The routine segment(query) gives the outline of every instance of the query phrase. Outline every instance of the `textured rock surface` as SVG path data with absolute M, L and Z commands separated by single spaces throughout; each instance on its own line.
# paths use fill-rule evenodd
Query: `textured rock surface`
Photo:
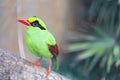
M 68 80 L 68 79 L 62 76 L 61 75 L 54 72 L 53 72 L 47 77 L 45 77 L 45 71 L 46 71 L 45 69 L 41 67 L 37 67 L 31 66 L 29 62 L 26 60 L 16 56 L 4 50 L 0 49 L 0 80 Z

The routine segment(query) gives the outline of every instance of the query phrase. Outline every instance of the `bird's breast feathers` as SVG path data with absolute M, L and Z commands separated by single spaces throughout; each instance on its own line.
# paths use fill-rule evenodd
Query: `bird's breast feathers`
M 54 54 L 59 54 L 54 52 L 54 53 L 51 52 L 54 50 L 51 51 L 49 47 L 51 44 L 52 46 L 56 45 L 56 41 L 52 34 L 46 30 L 42 30 L 42 31 L 36 28 L 37 29 L 33 28 L 35 29 L 30 28 L 32 29 L 28 29 L 26 36 L 26 44 L 30 51 L 36 55 L 36 56 L 40 56 L 41 57 L 42 56 L 48 58 L 54 56 L 52 54 L 56 53 Z M 55 50 L 53 51 L 55 51 L 58 52 L 57 46 L 57 48 L 55 46 Z M 57 50 L 57 51 L 56 50 L 57 49 Z

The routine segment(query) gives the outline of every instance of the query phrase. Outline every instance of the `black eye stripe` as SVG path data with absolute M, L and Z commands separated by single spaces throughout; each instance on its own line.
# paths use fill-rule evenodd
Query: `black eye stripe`
M 33 25 L 31 26 L 38 27 L 42 30 L 47 30 L 45 28 L 40 25 L 38 21 L 35 21 L 29 24 Z
M 38 27 L 39 25 L 38 21 L 35 21 L 29 24 L 33 25 L 31 26 Z
M 37 26 L 36 27 L 40 25 L 36 22 L 30 24 L 33 26 Z

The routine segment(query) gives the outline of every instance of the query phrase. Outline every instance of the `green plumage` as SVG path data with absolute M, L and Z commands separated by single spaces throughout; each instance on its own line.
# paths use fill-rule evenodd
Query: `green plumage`
M 57 70 L 59 65 L 58 60 L 58 58 L 57 58 L 59 51 L 58 46 L 54 37 L 47 29 L 45 23 L 40 19 L 35 16 L 31 17 L 27 19 L 19 19 L 18 21 L 23 24 L 27 26 L 26 42 L 26 44 L 28 48 L 35 56 L 48 59 L 49 60 L 48 64 L 49 63 L 48 67 L 46 71 L 46 76 L 48 76 L 50 74 L 51 70 L 52 63 L 52 59 L 55 59 L 55 62 L 53 63 L 54 65 L 55 63 Z M 37 66 L 41 64 L 40 62 L 31 63 L 34 65 Z
M 43 57 L 49 59 L 47 58 L 52 58 L 53 56 L 48 47 L 48 45 L 55 45 L 56 43 L 56 41 L 52 34 L 47 30 L 42 30 L 38 27 L 29 26 L 27 29 L 26 40 L 26 44 L 29 49 L 32 53 L 38 57 Z

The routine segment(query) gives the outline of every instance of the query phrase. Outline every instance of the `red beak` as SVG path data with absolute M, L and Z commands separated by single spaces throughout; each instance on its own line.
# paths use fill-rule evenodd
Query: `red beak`
M 17 21 L 27 26 L 30 26 L 30 24 L 27 19 L 20 19 Z

